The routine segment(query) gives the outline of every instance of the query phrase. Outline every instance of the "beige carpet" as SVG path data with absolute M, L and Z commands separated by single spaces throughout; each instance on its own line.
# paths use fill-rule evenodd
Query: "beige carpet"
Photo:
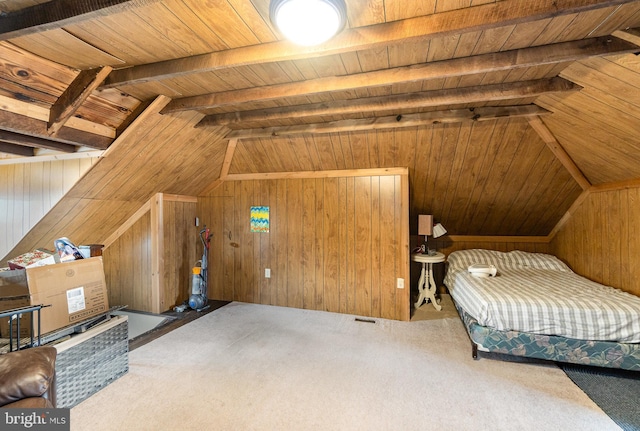
M 252 304 L 231 303 L 131 352 L 129 373 L 71 410 L 71 430 L 368 430 L 620 430 L 556 365 L 540 365 L 471 358 L 468 337 L 459 319 L 455 318 L 401 322 L 378 319 L 373 323 L 355 321 L 354 316 Z

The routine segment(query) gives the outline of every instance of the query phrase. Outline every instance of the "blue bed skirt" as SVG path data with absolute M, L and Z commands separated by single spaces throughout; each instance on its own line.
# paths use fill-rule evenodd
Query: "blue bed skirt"
M 455 304 L 459 314 L 468 332 L 471 341 L 478 350 L 553 361 L 586 365 L 640 371 L 640 344 L 634 343 L 632 344 L 602 341 L 596 341 L 572 339 L 563 337 L 511 331 L 501 331 L 480 325 L 475 319 L 464 311 L 459 305 Z M 474 357 L 478 356 L 474 347 Z

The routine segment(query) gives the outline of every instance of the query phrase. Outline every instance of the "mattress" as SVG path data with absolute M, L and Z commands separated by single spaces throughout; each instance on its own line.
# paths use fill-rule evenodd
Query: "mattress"
M 447 273 L 444 281 L 454 301 L 458 304 L 481 325 L 501 331 L 516 331 L 559 336 L 580 340 L 611 341 L 630 343 L 640 343 L 640 297 L 589 280 L 575 273 L 561 261 L 552 255 L 519 251 L 505 252 L 475 249 L 454 252 L 449 255 Z M 468 273 L 468 267 L 474 264 L 495 265 L 498 271 L 497 276 L 481 278 Z

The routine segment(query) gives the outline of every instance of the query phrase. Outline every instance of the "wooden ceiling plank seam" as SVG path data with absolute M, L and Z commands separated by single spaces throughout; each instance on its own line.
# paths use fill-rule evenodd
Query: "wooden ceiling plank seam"
M 52 29 L 56 29 L 71 24 L 92 19 L 109 14 L 115 14 L 133 8 L 158 2 L 159 0 L 109 0 L 75 1 L 54 0 L 39 4 L 16 11 L 10 12 L 0 17 L 0 40 L 5 40 Z
M 454 168 L 455 160 L 455 156 L 457 149 L 457 142 L 461 128 L 459 124 L 445 124 L 442 128 L 441 161 L 438 165 L 436 180 L 434 191 L 434 201 L 432 207 L 432 214 L 442 221 L 445 202 L 450 192 L 451 180 L 451 172 Z
M 447 191 L 446 195 L 442 197 L 442 208 L 440 211 L 441 220 L 445 221 L 449 218 L 456 195 L 462 171 L 462 168 L 468 149 L 472 125 L 468 122 L 459 124 L 458 134 L 456 142 L 452 165 L 449 174 L 449 178 L 447 184 Z
M 509 119 L 504 120 L 500 120 L 496 126 L 499 130 L 498 135 L 500 138 L 495 147 L 496 151 L 493 155 L 488 171 L 487 180 L 484 184 L 482 191 L 484 205 L 477 209 L 473 221 L 474 225 L 478 231 L 487 234 L 496 234 L 491 225 L 491 215 L 496 213 L 498 209 L 496 201 L 499 197 L 513 159 L 518 149 L 516 145 L 512 145 L 512 137 L 520 133 L 523 128 L 526 127 L 526 123 L 519 122 L 515 123 Z
M 414 195 L 414 207 L 424 211 L 429 211 L 425 208 L 426 186 L 423 184 L 426 182 L 429 163 L 430 162 L 431 144 L 434 127 L 432 126 L 425 128 L 418 128 L 416 142 L 416 159 L 414 165 L 414 179 L 413 181 L 415 190 Z
M 123 66 L 125 61 L 106 52 L 98 48 L 72 33 L 64 29 L 55 29 L 40 33 L 11 39 L 11 43 L 23 49 L 41 57 L 72 68 L 81 70 L 90 69 L 107 65 L 112 66 Z
M 174 14 L 167 6 L 164 1 L 158 5 L 157 11 L 155 8 L 138 8 L 132 11 L 135 15 L 149 25 L 149 27 L 155 30 L 160 38 L 176 46 L 185 55 L 195 55 L 206 51 L 210 46 L 201 39 L 198 34 L 191 29 L 190 23 L 186 23 Z
M 320 159 L 314 137 L 312 136 L 303 136 L 304 144 L 309 155 L 309 158 L 312 165 L 312 170 L 321 170 L 321 166 Z
M 553 208 L 557 211 L 561 209 L 568 208 L 577 197 L 575 193 L 569 193 L 572 191 L 581 192 L 581 189 L 577 185 L 570 182 L 565 182 L 563 187 L 557 187 L 552 190 L 556 194 L 553 194 L 552 199 L 547 200 L 550 202 L 549 208 Z M 542 212 L 539 217 L 535 220 L 535 226 L 538 231 L 544 231 L 549 232 L 554 227 L 554 220 L 558 220 L 558 218 L 553 212 L 549 211 L 550 212 Z
M 443 144 L 443 129 L 444 125 L 439 124 L 432 127 L 432 132 L 431 139 L 428 145 L 429 149 L 428 157 L 428 163 L 426 171 L 425 180 L 424 202 L 425 208 L 428 214 L 432 214 L 438 221 L 440 217 L 440 214 L 434 214 L 434 199 L 437 197 L 435 193 L 439 166 L 442 158 L 442 153 L 441 149 Z
M 476 167 L 475 175 L 471 176 L 472 180 L 468 185 L 467 202 L 461 212 L 460 220 L 473 220 L 475 215 L 476 207 L 482 195 L 482 191 L 487 180 L 488 168 L 490 167 L 492 158 L 495 157 L 495 149 L 493 149 L 498 139 L 493 139 L 496 133 L 498 122 L 482 123 L 487 124 L 486 128 L 482 128 L 478 130 L 477 126 L 473 128 L 482 136 L 485 137 L 481 142 L 488 142 L 487 147 L 483 148 L 477 159 L 473 162 L 472 169 Z M 459 228 L 462 232 L 457 233 L 467 233 L 473 230 L 467 224 L 463 230 L 461 225 Z
M 510 206 L 503 220 L 516 220 L 517 224 L 513 226 L 513 232 L 521 232 L 526 224 L 522 222 L 522 215 L 533 211 L 529 210 L 538 206 L 538 202 L 533 201 L 532 196 L 536 189 L 543 181 L 548 170 L 544 169 L 543 156 L 546 146 L 541 141 L 539 145 L 532 145 L 530 142 L 526 144 L 527 150 L 532 152 L 533 156 L 529 161 L 529 168 L 527 172 L 522 174 L 524 181 L 520 189 L 514 199 L 514 204 Z
M 50 115 L 47 127 L 47 131 L 49 135 L 55 135 L 66 123 L 69 118 L 74 115 L 80 106 L 103 81 L 112 70 L 110 66 L 100 68 L 81 71 L 53 105 L 50 110 Z
M 534 66 L 560 63 L 598 56 L 634 52 L 639 49 L 634 44 L 615 37 L 608 36 L 500 52 L 488 53 L 430 63 L 423 63 L 414 65 L 348 75 L 340 74 L 295 82 L 285 83 L 175 99 L 165 108 L 164 113 L 190 109 L 208 109 L 231 104 L 237 104 L 260 100 L 270 100 L 285 97 L 301 96 L 326 92 L 352 90 L 365 87 L 369 88 L 434 79 L 446 79 L 455 76 L 464 76 L 482 73 L 528 68 Z
M 565 27 L 571 25 L 577 14 L 574 13 L 563 15 L 555 16 L 550 20 L 549 25 L 534 39 L 533 45 L 542 45 L 554 42 L 560 40 L 560 35 Z
M 515 138 L 511 143 L 515 148 L 514 156 L 511 160 L 506 172 L 505 176 L 510 181 L 502 181 L 497 193 L 495 203 L 499 196 L 512 203 L 507 206 L 503 205 L 497 208 L 490 216 L 492 228 L 497 231 L 499 227 L 504 231 L 512 233 L 521 231 L 517 227 L 508 224 L 509 220 L 514 220 L 514 217 L 508 217 L 511 211 L 518 206 L 524 211 L 527 209 L 519 199 L 520 192 L 531 179 L 531 170 L 535 171 L 535 162 L 544 145 L 540 145 L 536 148 L 526 141 L 531 130 L 525 121 L 519 122 L 520 128 L 518 131 L 519 138 L 517 143 L 513 142 Z M 515 221 L 519 218 L 515 216 Z
M 470 148 L 470 139 L 474 125 L 472 122 L 460 123 L 460 130 L 458 142 L 456 144 L 456 152 L 453 166 L 450 173 L 450 179 L 453 178 L 453 183 L 448 189 L 447 195 L 442 206 L 441 215 L 441 220 L 445 225 L 452 221 L 453 225 L 457 224 L 456 217 L 453 213 L 454 202 L 459 200 L 458 190 L 463 177 L 462 173 Z M 418 178 L 416 174 L 416 179 Z
M 291 116 L 298 118 L 320 115 L 333 115 L 356 114 L 378 110 L 393 111 L 422 108 L 432 106 L 514 99 L 564 91 L 578 91 L 581 87 L 562 78 L 552 78 L 539 80 L 496 84 L 407 94 L 351 100 L 345 100 L 337 101 L 329 105 L 323 103 L 253 111 L 246 111 L 205 117 L 197 126 L 229 124 L 230 121 L 236 122 L 247 121 L 265 121 Z
M 634 87 L 631 83 L 621 79 L 619 74 L 616 76 L 605 74 L 599 69 L 592 68 L 591 65 L 580 62 L 577 62 L 565 69 L 562 74 L 564 78 L 576 83 L 582 86 L 584 92 L 598 92 L 598 99 L 606 98 L 617 101 L 616 103 L 608 103 L 613 106 L 624 106 L 627 110 L 632 111 L 636 109 L 640 110 L 640 85 Z M 627 100 L 620 99 L 618 95 L 625 95 L 632 96 Z
M 540 160 L 536 166 L 538 167 L 535 171 L 537 175 L 534 177 L 537 181 L 526 196 L 527 201 L 526 203 L 528 208 L 536 208 L 537 203 L 541 201 L 558 182 L 557 176 L 559 172 L 567 173 L 555 156 L 542 141 L 540 143 L 541 149 Z M 529 219 L 539 217 L 534 211 L 524 212 L 519 214 L 516 230 L 520 232 L 532 223 Z
M 510 0 L 437 14 L 417 17 L 405 20 L 346 30 L 320 48 L 300 48 L 286 42 L 274 42 L 215 52 L 115 70 L 106 82 L 106 86 L 116 86 L 151 80 L 165 79 L 171 76 L 265 62 L 272 62 L 330 55 L 404 42 L 408 39 L 417 38 L 429 38 L 520 23 L 525 21 L 586 11 L 627 3 L 634 0 L 584 0 L 544 0 L 533 2 L 522 0 Z
M 248 2 L 236 0 L 229 0 L 232 7 L 237 13 L 246 26 L 250 29 L 253 34 L 261 43 L 270 42 L 277 40 L 277 36 L 272 29 L 269 23 L 268 11 L 266 5 L 263 13 L 268 14 L 263 16 L 253 3 L 254 2 Z

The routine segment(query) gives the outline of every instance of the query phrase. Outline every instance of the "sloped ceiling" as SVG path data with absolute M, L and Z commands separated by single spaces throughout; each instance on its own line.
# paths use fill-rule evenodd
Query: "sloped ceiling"
M 46 157 L 62 152 L 99 151 L 103 158 L 51 213 L 88 219 L 100 228 L 87 229 L 78 241 L 99 243 L 118 222 L 135 211 L 135 202 L 144 202 L 155 193 L 203 195 L 220 179 L 234 180 L 254 173 L 374 168 L 404 166 L 410 168 L 411 216 L 429 212 L 445 223 L 450 233 L 473 235 L 547 235 L 585 188 L 640 178 L 640 66 L 638 60 L 640 1 L 347 0 L 348 24 L 342 34 L 321 47 L 301 48 L 282 40 L 268 20 L 268 0 L 151 0 L 69 3 L 58 1 L 13 0 L 0 3 L 0 63 L 0 150 L 13 157 Z M 26 250 L 47 242 L 69 226 L 50 217 L 35 229 L 14 251 Z

